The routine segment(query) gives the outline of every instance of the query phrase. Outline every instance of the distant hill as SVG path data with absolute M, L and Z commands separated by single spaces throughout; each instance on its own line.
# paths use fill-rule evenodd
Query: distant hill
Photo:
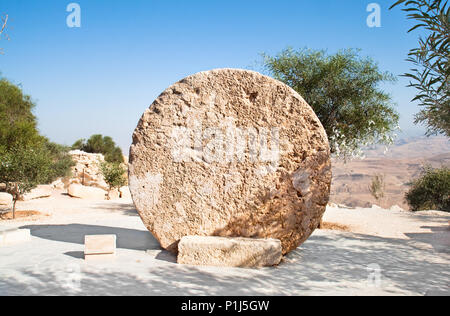
M 365 156 L 369 158 L 394 158 L 398 159 L 403 158 L 419 158 L 430 157 L 450 153 L 450 143 L 449 139 L 443 136 L 439 136 L 435 137 L 425 137 L 403 138 L 397 140 L 396 143 L 385 152 L 385 148 L 381 146 L 365 150 Z
M 436 168 L 445 165 L 450 166 L 450 143 L 446 137 L 435 137 L 429 138 L 421 137 L 421 138 L 401 139 L 384 154 L 384 148 L 380 147 L 367 150 L 365 159 L 360 159 L 351 161 L 346 164 L 340 161 L 333 161 L 333 175 L 332 192 L 330 200 L 334 203 L 341 204 L 353 207 L 369 207 L 376 204 L 385 208 L 389 208 L 394 205 L 398 205 L 405 209 L 409 209 L 404 200 L 405 194 L 409 188 L 408 184 L 411 180 L 420 176 L 422 170 L 425 165 L 431 165 Z M 381 174 L 385 176 L 386 187 L 385 192 L 385 197 L 380 201 L 376 201 L 369 192 L 369 186 L 374 175 Z

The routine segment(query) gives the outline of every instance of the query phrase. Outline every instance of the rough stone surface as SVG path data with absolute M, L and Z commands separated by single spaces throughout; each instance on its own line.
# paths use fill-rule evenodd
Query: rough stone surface
M 53 189 L 62 190 L 65 188 L 65 185 L 61 178 L 58 179 L 54 181 L 54 182 L 50 184 Z
M 84 255 L 98 255 L 111 254 L 115 254 L 116 248 L 116 235 L 86 235 L 85 238 L 85 248 Z
M 179 264 L 203 266 L 236 267 L 262 267 L 278 265 L 281 261 L 282 257 L 282 252 L 281 241 L 274 239 L 261 239 L 239 238 L 215 237 L 193 236 L 187 236 L 182 238 L 178 245 L 178 256 L 177 260 Z
M 52 185 L 39 185 L 34 189 L 27 193 L 22 196 L 21 199 L 23 201 L 30 201 L 36 199 L 47 198 L 51 196 L 53 191 L 53 189 Z
M 13 202 L 13 198 L 12 195 L 4 192 L 0 192 L 0 206 L 11 206 Z
M 105 200 L 107 193 L 107 192 L 102 189 L 99 188 L 83 186 L 78 184 L 71 184 L 68 188 L 68 194 L 72 197 L 84 199 L 99 200 Z
M 191 235 L 266 238 L 281 239 L 284 255 L 296 248 L 307 239 L 318 226 L 328 202 L 331 178 L 331 166 L 328 140 L 322 125 L 309 105 L 292 89 L 280 82 L 252 71 L 222 69 L 195 74 L 173 85 L 160 95 L 143 115 L 133 135 L 133 143 L 130 149 L 129 176 L 129 186 L 137 209 L 145 225 L 159 241 L 163 248 L 176 252 L 178 242 L 182 237 Z
M 96 187 L 104 190 L 108 190 L 109 186 L 105 181 L 103 175 L 101 174 L 100 167 L 101 163 L 104 162 L 104 156 L 101 154 L 95 154 L 83 152 L 83 151 L 76 150 L 69 152 L 76 166 L 72 167 L 72 177 L 63 179 L 66 188 L 72 184 L 80 184 L 86 186 Z

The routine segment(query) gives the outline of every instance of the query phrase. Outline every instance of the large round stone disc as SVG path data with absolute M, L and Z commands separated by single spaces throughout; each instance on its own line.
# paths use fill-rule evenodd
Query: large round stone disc
M 146 227 L 159 241 L 163 248 L 176 252 L 178 242 L 183 236 L 196 235 L 271 238 L 281 239 L 284 254 L 294 249 L 307 239 L 318 226 L 328 202 L 331 179 L 330 151 L 326 134 L 319 120 L 309 105 L 293 90 L 281 82 L 252 71 L 228 69 L 219 69 L 195 74 L 173 85 L 160 95 L 143 115 L 133 135 L 133 143 L 130 150 L 129 185 L 135 205 Z

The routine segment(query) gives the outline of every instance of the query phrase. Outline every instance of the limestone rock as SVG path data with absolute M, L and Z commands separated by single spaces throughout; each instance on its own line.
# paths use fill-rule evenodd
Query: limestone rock
M 51 182 L 51 187 L 57 190 L 63 190 L 65 187 L 65 185 L 61 178 L 60 178 L 56 180 L 52 183 Z
M 100 167 L 101 163 L 104 162 L 104 156 L 101 154 L 95 154 L 83 152 L 83 151 L 76 150 L 69 152 L 76 166 L 72 167 L 72 178 L 63 179 L 66 188 L 71 184 L 80 184 L 86 186 L 97 187 L 107 191 L 109 187 L 105 181 L 103 175 L 101 174 Z
M 84 199 L 97 200 L 105 200 L 107 193 L 105 190 L 99 188 L 83 186 L 78 184 L 71 184 L 68 189 L 68 194 L 72 197 Z
M 400 207 L 401 206 L 396 205 L 393 205 L 390 209 L 391 211 L 402 212 L 405 210 Z
M 97 255 L 110 254 L 114 254 L 116 250 L 116 242 L 117 238 L 116 235 L 85 235 L 85 246 L 84 255 Z
M 294 249 L 306 240 L 319 225 L 329 199 L 331 176 L 330 152 L 327 136 L 319 120 L 309 105 L 293 90 L 281 82 L 252 71 L 227 69 L 199 73 L 184 79 L 164 91 L 144 113 L 133 135 L 133 143 L 130 149 L 129 176 L 129 185 L 135 205 L 145 225 L 159 241 L 163 248 L 176 252 L 178 242 L 182 237 L 191 235 L 264 238 L 272 238 L 281 240 L 284 255 Z
M 20 200 L 25 201 L 30 201 L 36 199 L 47 198 L 51 196 L 53 191 L 53 187 L 50 185 L 40 185 L 38 186 L 22 196 Z
M 0 192 L 0 206 L 8 206 L 6 207 L 12 206 L 13 200 L 13 199 L 12 195 L 4 192 Z
M 213 237 L 191 236 L 187 236 L 182 238 L 178 246 L 178 263 L 182 264 L 202 266 L 237 267 L 262 267 L 278 265 L 282 258 L 282 252 L 281 241 L 274 239 L 261 239 L 239 238 Z

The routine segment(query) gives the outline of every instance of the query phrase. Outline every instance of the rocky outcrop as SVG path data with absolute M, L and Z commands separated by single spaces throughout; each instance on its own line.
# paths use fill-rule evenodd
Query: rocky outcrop
M 51 185 L 40 185 L 36 187 L 36 188 L 25 194 L 19 199 L 22 201 L 28 201 L 36 199 L 47 198 L 51 196 L 53 191 L 53 186 Z
M 330 151 L 327 136 L 319 120 L 309 105 L 292 89 L 280 82 L 252 71 L 223 69 L 199 73 L 184 79 L 165 90 L 143 115 L 133 135 L 133 143 L 130 150 L 129 185 L 135 205 L 145 225 L 166 249 L 176 252 L 178 243 L 182 237 L 195 235 L 206 236 L 269 238 L 281 240 L 284 254 L 290 252 L 306 240 L 319 225 L 329 198 L 331 175 Z
M 278 265 L 282 258 L 282 249 L 280 240 L 270 239 L 230 238 L 216 237 L 188 236 L 182 238 L 178 246 L 178 255 L 177 262 L 181 264 L 201 266 L 238 267 L 254 268 Z
M 13 203 L 13 199 L 12 195 L 4 192 L 0 192 L 0 209 L 11 207 Z
M 68 188 L 68 193 L 71 197 L 83 199 L 94 200 L 105 200 L 107 195 L 106 191 L 102 189 L 93 187 L 89 187 L 77 184 L 71 184 Z
M 49 185 L 54 189 L 59 190 L 63 190 L 65 187 L 65 185 L 61 178 L 60 178 L 56 180 L 52 183 Z
M 94 154 L 88 153 L 81 151 L 78 150 L 69 152 L 76 165 L 72 169 L 72 174 L 71 178 L 67 178 L 62 180 L 66 188 L 73 184 L 80 184 L 84 186 L 94 187 L 99 188 L 104 190 L 108 190 L 108 186 L 104 179 L 103 175 L 101 174 L 100 167 L 101 163 L 104 162 L 104 156 L 101 154 Z

